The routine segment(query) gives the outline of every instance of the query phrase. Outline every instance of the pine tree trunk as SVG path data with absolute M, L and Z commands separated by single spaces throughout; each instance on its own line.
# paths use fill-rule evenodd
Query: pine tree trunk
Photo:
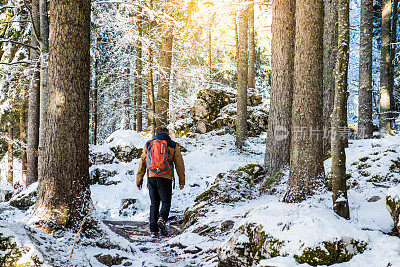
M 323 58 L 324 65 L 323 66 L 323 85 L 324 89 L 323 94 L 323 130 L 328 134 L 324 136 L 323 143 L 324 141 L 324 155 L 327 157 L 331 148 L 331 144 L 329 136 L 331 125 L 331 117 L 333 110 L 335 90 L 335 84 L 334 71 L 336 60 L 338 40 L 338 0 L 324 0 L 324 26 L 323 45 L 324 49 Z
M 142 90 L 143 92 L 142 85 L 142 42 L 140 38 L 142 37 L 142 19 L 143 19 L 141 15 L 142 11 L 142 7 L 138 7 L 138 21 L 137 25 L 138 29 L 139 39 L 137 42 L 136 54 L 137 58 L 136 63 L 136 98 L 137 102 L 136 103 L 137 125 L 137 131 L 142 131 L 143 129 L 143 117 L 142 112 L 143 106 L 142 99 L 143 97 Z
M 88 166 L 89 122 L 90 61 L 90 1 L 84 0 L 74 1 L 50 1 L 50 47 L 48 71 L 48 99 L 51 99 L 46 107 L 44 122 L 45 139 L 40 140 L 43 146 L 39 154 L 39 184 L 37 202 L 35 212 L 35 217 L 40 219 L 38 223 L 47 233 L 60 225 L 74 229 L 78 228 L 83 218 L 87 213 L 90 207 L 90 195 Z
M 282 3 L 275 1 L 272 2 L 272 24 L 271 63 L 272 72 L 271 79 L 270 106 L 270 112 L 268 122 L 265 161 L 265 165 L 269 175 L 274 175 L 281 169 L 289 165 L 290 161 L 290 141 L 291 119 L 292 113 L 294 66 L 295 22 L 295 0 L 287 0 Z
M 27 153 L 26 149 L 27 135 L 27 129 L 26 131 L 27 124 L 26 119 L 27 121 L 27 99 L 28 101 L 26 94 L 28 93 L 24 90 L 22 90 L 21 95 L 22 100 L 20 113 L 19 116 L 19 128 L 20 132 L 21 154 L 21 163 L 22 179 L 22 183 L 27 186 Z
M 212 27 L 211 22 L 210 20 L 208 27 L 208 77 L 209 85 L 211 88 L 211 84 L 213 79 L 212 60 Z
M 154 114 L 155 116 L 155 104 L 154 106 L 155 101 L 153 77 L 152 62 L 153 64 L 153 52 L 151 48 L 149 48 L 149 60 L 148 81 L 148 127 L 150 127 L 152 135 L 154 136 L 156 127 Z
M 47 0 L 39 0 L 40 22 L 40 30 L 41 46 L 40 83 L 40 99 L 39 130 L 39 139 L 38 154 L 42 146 L 42 142 L 47 138 L 44 136 L 45 128 L 44 130 L 45 124 L 44 119 L 46 115 L 47 99 L 47 88 L 48 66 L 49 42 L 49 26 L 48 15 Z
M 323 133 L 322 129 L 323 125 L 322 121 L 323 105 L 322 101 L 323 95 L 323 5 L 321 0 L 298 0 L 296 3 L 295 49 L 294 70 L 294 86 L 292 118 L 290 166 L 287 193 L 283 200 L 287 202 L 296 202 L 301 201 L 318 190 L 323 186 L 324 177 L 323 154 Z
M 394 97 L 394 73 L 395 61 L 394 63 L 396 47 L 398 45 L 391 45 L 390 48 L 390 59 L 389 80 L 389 86 L 391 94 L 391 110 L 394 111 L 396 110 L 396 104 L 397 104 Z M 398 0 L 393 0 L 393 8 L 391 26 L 391 43 L 393 44 L 397 43 L 397 34 L 398 12 Z M 394 122 L 395 113 L 391 114 L 393 118 L 392 122 Z
M 359 74 L 359 104 L 358 111 L 359 115 L 358 124 L 358 138 L 372 138 L 373 134 L 372 109 L 372 51 L 373 29 L 373 0 L 362 0 L 361 4 L 360 27 L 360 39 Z
M 30 57 L 35 66 L 32 73 L 32 76 L 29 87 L 28 114 L 27 144 L 27 168 L 26 187 L 37 181 L 38 177 L 38 161 L 37 154 L 39 142 L 39 124 L 40 116 L 39 118 L 40 102 L 40 62 L 39 53 L 31 48 Z M 31 28 L 31 44 L 34 46 L 40 46 L 35 35 L 39 38 L 40 36 L 40 19 L 39 0 L 33 0 L 31 9 L 33 22 L 35 29 Z M 36 34 L 32 31 L 36 30 Z
M 125 114 L 124 129 L 127 130 L 131 129 L 131 115 L 130 108 L 131 110 L 130 81 L 130 70 L 129 66 L 126 66 L 124 73 L 125 84 L 124 91 L 124 98 L 125 96 L 124 103 L 124 109 Z M 136 127 L 136 121 L 135 110 L 134 108 L 133 128 L 134 130 L 138 129 Z M 136 95 L 135 93 L 134 104 L 136 103 Z M 129 64 L 130 63 L 126 64 L 129 65 Z
M 392 134 L 391 127 L 391 106 L 392 92 L 390 91 L 389 76 L 391 62 L 390 61 L 390 39 L 391 41 L 390 32 L 391 10 L 391 0 L 382 0 L 382 14 L 381 37 L 381 45 L 380 80 L 380 132 L 382 136 L 386 136 Z
M 99 79 L 98 70 L 98 60 L 97 56 L 95 56 L 94 63 L 94 75 L 93 79 L 94 83 L 93 85 L 94 89 L 93 96 L 93 121 L 92 125 L 93 131 L 92 129 L 93 139 L 93 145 L 97 145 L 97 138 L 98 118 L 98 77 Z M 96 50 L 97 48 L 97 42 L 98 40 L 96 36 L 96 38 Z
M 161 60 L 160 58 L 161 70 L 159 81 L 157 98 L 156 111 L 156 125 L 159 126 L 163 125 L 168 126 L 169 96 L 170 78 L 171 74 L 172 58 L 173 34 L 173 28 L 170 21 L 165 21 L 163 27 L 162 39 L 161 46 Z M 170 0 L 165 0 L 165 4 L 164 13 L 169 14 L 173 2 Z
M 155 96 L 154 91 L 153 66 L 153 50 L 150 43 L 148 50 L 149 61 L 148 59 L 148 92 L 147 90 L 148 96 L 148 110 L 147 123 L 148 127 L 150 127 L 152 135 L 153 137 L 155 134 L 156 125 L 155 116 Z M 149 17 L 149 38 L 153 39 L 152 32 L 152 31 L 154 27 L 154 22 L 150 16 Z M 149 6 L 150 10 L 153 10 L 153 1 L 149 0 Z
M 8 180 L 7 180 L 12 186 L 13 182 L 13 131 L 11 123 L 8 127 Z
M 248 19 L 247 21 L 248 10 L 243 7 L 243 10 L 240 11 L 238 18 L 238 54 L 237 71 L 238 75 L 237 90 L 237 105 L 236 128 L 236 146 L 240 148 L 244 145 L 245 140 L 247 136 L 247 97 L 248 75 Z M 242 0 L 242 4 L 246 2 Z
M 332 119 L 331 145 L 332 149 L 332 168 L 331 172 L 333 199 L 333 209 L 341 217 L 348 219 L 350 218 L 346 184 L 346 156 L 345 152 L 347 132 L 347 80 L 348 72 L 349 50 L 349 0 L 339 0 L 338 13 L 338 31 L 339 35 L 338 40 L 338 46 L 337 59 L 335 69 L 335 94 L 334 109 Z
M 248 80 L 248 88 L 250 89 L 255 88 L 255 50 L 256 46 L 255 43 L 255 39 L 254 10 L 254 0 L 253 0 L 249 9 L 249 26 L 248 24 L 249 30 L 249 59 Z

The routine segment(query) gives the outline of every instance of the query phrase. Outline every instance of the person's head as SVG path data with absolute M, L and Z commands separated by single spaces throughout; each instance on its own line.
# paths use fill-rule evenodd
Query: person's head
M 168 134 L 169 136 L 169 131 L 167 127 L 163 126 L 160 126 L 156 128 L 156 134 L 163 133 Z

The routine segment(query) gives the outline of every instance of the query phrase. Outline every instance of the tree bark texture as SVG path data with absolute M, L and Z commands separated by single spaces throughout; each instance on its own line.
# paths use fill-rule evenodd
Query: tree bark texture
M 331 174 L 333 198 L 333 210 L 341 217 L 348 219 L 350 218 L 346 184 L 346 156 L 345 152 L 347 131 L 347 81 L 348 73 L 349 51 L 349 0 L 339 0 L 338 5 L 338 30 L 339 34 L 338 39 L 338 48 L 337 59 L 335 69 L 335 97 L 332 124 L 331 142 L 332 152 L 332 167 Z
M 243 7 L 243 10 L 240 11 L 238 18 L 238 49 L 239 53 L 238 56 L 237 71 L 238 75 L 237 94 L 237 106 L 236 129 L 236 146 L 240 148 L 242 147 L 244 143 L 247 136 L 247 97 L 248 75 L 248 22 L 247 17 L 248 13 L 248 9 Z
M 249 58 L 248 81 L 248 89 L 255 88 L 255 47 L 256 49 L 255 40 L 255 28 L 254 19 L 255 21 L 254 12 L 254 0 L 251 3 L 249 10 L 249 54 L 248 52 Z M 291 31 L 293 30 L 288 30 Z
M 268 120 L 267 137 L 265 159 L 265 164 L 268 174 L 273 175 L 283 168 L 289 165 L 290 161 L 290 138 L 293 94 L 294 64 L 295 38 L 295 0 L 287 0 L 281 3 L 278 1 L 272 1 L 272 21 L 271 66 L 272 70 L 271 81 L 270 104 L 270 112 Z
M 287 192 L 283 201 L 290 202 L 298 202 L 303 200 L 308 196 L 319 190 L 323 185 L 324 178 L 323 155 L 323 128 L 322 130 L 323 96 L 323 5 L 321 0 L 298 0 L 296 3 L 295 49 L 294 70 L 294 87 L 292 117 L 290 167 Z
M 53 224 L 76 229 L 90 208 L 90 195 L 88 167 L 89 121 L 90 62 L 90 0 L 84 0 L 68 1 L 66 0 L 50 1 L 50 44 L 48 74 L 48 99 L 51 99 L 46 107 L 44 122 L 45 139 L 41 140 L 42 146 L 39 155 L 39 185 L 37 202 L 35 210 L 35 215 L 42 220 L 38 223 L 49 227 Z
M 27 186 L 27 150 L 26 152 L 27 132 L 26 128 L 27 126 L 27 106 L 28 102 L 27 93 L 25 89 L 21 89 L 21 96 L 22 100 L 21 103 L 21 107 L 19 117 L 19 125 L 21 149 L 21 163 L 22 179 L 22 183 Z
M 99 60 L 95 54 L 94 56 L 94 60 L 93 81 L 93 115 L 92 130 L 93 140 L 92 144 L 97 145 L 97 140 L 98 120 L 98 97 L 99 79 L 98 68 L 99 68 L 98 64 Z M 96 36 L 95 43 L 95 49 L 97 49 L 98 36 L 97 38 Z
M 12 186 L 13 182 L 13 132 L 12 125 L 9 125 L 8 128 L 8 178 L 7 180 Z
M 48 68 L 49 38 L 49 20 L 48 15 L 47 0 L 39 0 L 40 20 L 40 27 L 41 49 L 41 61 L 40 68 L 41 66 L 40 75 L 40 98 L 39 133 L 39 152 L 42 146 L 42 142 L 45 140 L 45 136 L 41 134 L 44 133 L 45 122 L 44 121 L 47 104 L 47 83 L 48 71 L 47 66 Z
M 162 39 L 161 46 L 161 57 L 160 61 L 161 67 L 161 71 L 159 79 L 157 99 L 156 108 L 156 125 L 159 126 L 163 125 L 168 126 L 169 96 L 170 78 L 171 74 L 172 58 L 173 34 L 173 29 L 172 25 L 170 21 L 165 21 L 163 27 Z M 172 0 L 166 0 L 165 5 L 164 12 L 169 14 L 170 5 L 172 5 Z
M 338 0 L 324 0 L 324 16 L 323 55 L 323 89 L 324 87 L 323 96 L 323 129 L 328 133 L 331 131 L 331 117 L 333 110 L 335 90 L 335 84 L 334 71 L 336 60 L 338 41 Z M 328 134 L 323 139 L 324 145 L 324 155 L 328 157 L 331 146 L 331 142 Z
M 386 136 L 392 134 L 391 127 L 391 108 L 392 92 L 390 91 L 390 87 L 389 80 L 391 63 L 390 60 L 390 44 L 391 36 L 390 38 L 391 6 L 391 0 L 382 0 L 382 13 L 381 36 L 381 50 L 380 73 L 380 132 L 382 136 Z
M 372 51 L 373 29 L 373 0 L 362 0 L 361 3 L 360 28 L 360 45 L 359 68 L 359 99 L 358 116 L 359 114 L 358 123 L 358 138 L 372 138 L 373 134 L 372 109 Z
M 154 89 L 153 72 L 152 67 L 153 57 L 153 53 L 152 48 L 149 48 L 149 60 L 148 81 L 148 127 L 150 127 L 153 137 L 155 134 L 156 125 L 155 122 L 155 100 Z
M 396 104 L 397 104 L 394 97 L 394 73 L 395 61 L 394 63 L 396 48 L 397 45 L 391 45 L 390 48 L 390 59 L 391 65 L 390 63 L 389 78 L 389 89 L 391 93 L 391 110 L 394 111 L 396 110 Z M 398 0 L 393 0 L 393 8 L 391 26 L 391 44 L 393 44 L 397 43 L 397 34 L 398 12 Z M 393 117 L 396 115 L 394 114 L 391 116 Z
M 38 154 L 39 136 L 40 92 L 40 56 L 38 52 L 32 49 L 30 53 L 31 60 L 35 65 L 29 87 L 28 114 L 27 144 L 27 169 L 26 186 L 30 185 L 38 180 Z M 40 17 L 39 0 L 33 0 L 31 9 L 34 29 L 31 29 L 31 44 L 34 46 L 40 46 L 36 37 L 40 38 Z
M 143 111 L 142 113 L 143 108 L 142 97 L 143 99 L 142 76 L 142 43 L 141 39 L 143 30 L 142 29 L 142 9 L 140 6 L 138 9 L 138 20 L 137 25 L 138 29 L 139 39 L 137 42 L 136 55 L 137 59 L 136 60 L 136 77 L 135 81 L 136 85 L 136 97 L 137 103 L 136 101 L 137 127 L 137 131 L 142 131 L 143 129 Z

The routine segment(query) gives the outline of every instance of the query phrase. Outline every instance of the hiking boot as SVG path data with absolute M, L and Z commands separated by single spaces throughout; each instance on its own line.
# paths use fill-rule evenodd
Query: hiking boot
M 159 232 L 152 232 L 151 235 L 152 238 L 157 238 L 159 234 L 157 233 Z
M 158 226 L 160 231 L 163 236 L 168 236 L 168 232 L 166 227 L 166 223 L 163 218 L 160 218 L 158 222 Z

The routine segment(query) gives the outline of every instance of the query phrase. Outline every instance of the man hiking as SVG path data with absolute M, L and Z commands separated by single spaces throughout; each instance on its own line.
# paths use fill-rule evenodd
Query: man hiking
M 172 185 L 174 178 L 174 166 L 179 177 L 179 188 L 183 189 L 185 185 L 185 171 L 184 162 L 179 147 L 176 142 L 171 140 L 168 129 L 164 126 L 161 126 L 156 129 L 156 133 L 155 137 L 147 142 L 142 154 L 136 178 L 136 183 L 139 190 L 141 190 L 143 183 L 143 178 L 147 171 L 148 182 L 147 184 L 151 201 L 150 212 L 150 226 L 151 236 L 155 238 L 158 237 L 159 230 L 163 236 L 167 236 L 168 232 L 166 227 L 166 223 L 168 219 L 171 206 L 172 189 Z M 160 211 L 160 202 L 162 203 Z

